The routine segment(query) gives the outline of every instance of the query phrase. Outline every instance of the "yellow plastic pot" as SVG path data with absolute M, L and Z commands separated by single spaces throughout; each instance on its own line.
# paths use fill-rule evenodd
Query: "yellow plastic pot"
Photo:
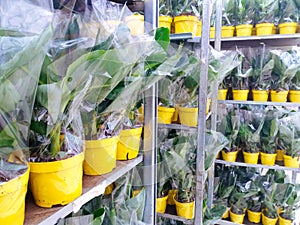
M 218 91 L 218 100 L 226 100 L 226 98 L 228 90 L 226 89 L 221 89 L 219 90 Z
M 174 189 L 170 189 L 172 190 L 169 190 L 168 194 L 168 198 L 167 203 L 169 205 L 175 205 L 174 198 L 178 191 Z
M 234 213 L 230 210 L 229 212 L 231 221 L 235 223 L 242 224 L 243 224 L 244 219 L 245 215 L 245 213 L 243 214 L 236 214 Z
M 233 96 L 233 100 L 242 101 L 247 101 L 248 97 L 249 90 L 232 90 Z
M 300 90 L 289 90 L 289 98 L 290 102 L 300 103 Z
M 300 33 L 300 25 L 298 23 L 296 31 L 298 33 Z
M 202 21 L 198 21 L 197 23 L 197 27 L 196 36 L 201 36 L 202 34 Z
M 120 132 L 119 139 L 117 146 L 117 154 L 116 159 L 119 160 L 127 160 L 135 158 L 138 156 L 139 148 L 140 145 L 141 135 L 143 127 L 140 127 L 136 128 L 123 130 Z
M 140 35 L 144 33 L 144 17 L 143 15 L 135 14 L 134 15 L 128 16 L 125 18 L 125 22 L 126 24 L 129 28 L 132 35 Z
M 133 190 L 132 195 L 134 197 L 138 195 L 141 191 L 142 190 Z
M 104 195 L 108 195 L 111 194 L 114 189 L 114 184 L 113 183 L 111 184 L 105 188 L 105 190 Z
M 210 38 L 215 38 L 215 27 L 210 27 Z
M 274 102 L 285 102 L 287 101 L 288 91 L 278 91 L 272 90 L 271 93 L 271 101 Z
M 223 149 L 222 151 L 222 156 L 225 161 L 231 162 L 235 162 L 238 154 L 238 151 L 230 152 L 225 152 Z
M 267 90 L 252 90 L 252 94 L 254 102 L 255 101 L 266 102 L 268 99 L 269 91 Z
M 84 174 L 89 175 L 100 175 L 105 174 L 110 172 L 116 167 L 116 163 L 117 147 L 119 138 L 116 136 L 117 137 L 108 138 L 100 140 L 88 140 L 85 142 L 86 146 L 85 157 L 83 165 L 83 168 Z
M 255 212 L 248 209 L 247 210 L 248 220 L 253 223 L 260 223 L 261 218 L 261 214 L 263 213 L 259 212 Z
M 299 168 L 299 157 L 292 157 L 287 155 L 283 155 L 284 161 L 284 166 L 294 168 Z
M 197 126 L 198 120 L 198 108 L 193 108 L 179 107 L 178 109 L 180 122 L 182 125 L 193 126 Z
M 287 23 L 282 23 L 278 25 L 279 29 L 279 33 L 282 34 L 295 34 L 297 29 L 297 23 L 295 22 L 285 22 Z
M 175 108 L 171 108 L 159 106 L 157 107 L 158 113 L 158 123 L 167 124 L 171 124 L 172 120 L 175 110 Z
M 273 30 L 272 28 L 272 32 L 273 36 L 275 34 L 277 34 L 277 28 L 274 24 Z
M 36 163 L 30 162 L 30 177 L 29 182 L 31 191 L 33 195 L 35 203 L 39 206 L 47 208 L 51 208 L 53 205 L 65 205 L 69 203 L 81 195 L 82 191 L 82 163 L 84 159 L 84 152 L 64 160 L 50 162 L 40 163 Z
M 197 17 L 195 16 L 189 15 L 187 15 L 182 16 L 175 16 L 174 19 L 175 29 L 175 33 L 192 33 L 193 36 L 195 36 L 197 35 L 198 21 L 199 21 Z
M 273 31 L 274 24 L 272 23 L 259 23 L 261 24 L 256 24 L 256 35 L 259 36 L 268 35 L 272 35 Z
M 278 218 L 272 219 L 274 218 L 270 218 L 264 215 L 264 213 L 262 213 L 262 224 L 265 225 L 275 225 L 277 222 Z
M 194 211 L 195 205 L 195 201 L 188 203 L 183 203 L 176 201 L 175 197 L 174 195 L 174 200 L 176 208 L 177 215 L 186 219 L 193 219 L 194 217 Z
M 164 196 L 166 197 L 156 198 L 156 212 L 160 213 L 164 213 L 166 209 L 167 205 L 168 195 Z
M 283 161 L 284 159 L 284 150 L 278 149 L 277 148 L 277 152 L 276 161 Z
M 25 198 L 27 190 L 27 186 L 29 177 L 29 168 L 24 174 L 23 174 L 7 182 L 0 183 L 0 224 L 7 225 L 13 224 L 16 225 L 23 225 L 24 221 L 25 209 Z
M 178 106 L 175 106 L 175 110 L 172 118 L 172 122 L 178 122 L 179 117 L 179 113 Z
M 171 24 L 173 19 L 171 18 L 173 17 L 167 16 L 159 16 L 159 20 L 158 27 L 163 27 L 168 28 L 171 32 Z
M 276 153 L 274 154 L 268 154 L 261 152 L 260 151 L 260 155 L 261 163 L 264 165 L 274 166 L 275 165 L 276 157 L 277 154 Z
M 244 24 L 236 26 L 236 36 L 251 36 L 252 32 L 253 25 L 249 24 Z
M 224 38 L 229 37 L 233 37 L 234 33 L 235 27 L 231 26 L 222 26 L 221 31 L 221 37 Z M 215 38 L 215 27 L 210 27 L 210 38 Z
M 225 212 L 222 217 L 222 219 L 227 219 L 229 216 L 229 212 L 230 208 L 227 207 L 227 208 Z
M 143 106 L 140 106 L 138 109 L 138 120 L 142 122 L 144 122 L 144 110 Z
M 260 152 L 255 153 L 251 153 L 243 151 L 244 161 L 246 163 L 252 164 L 256 164 L 258 163 L 259 153 Z
M 279 225 L 292 225 L 293 221 L 292 220 L 288 220 L 283 218 L 280 216 L 279 217 Z

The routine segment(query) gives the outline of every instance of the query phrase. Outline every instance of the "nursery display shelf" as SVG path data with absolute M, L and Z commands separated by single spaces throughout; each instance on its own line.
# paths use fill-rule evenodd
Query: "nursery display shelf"
M 71 213 L 76 212 L 86 203 L 92 199 L 104 193 L 106 187 L 128 172 L 144 160 L 142 155 L 134 159 L 126 161 L 117 161 L 117 165 L 115 169 L 111 172 L 107 174 L 98 176 L 83 176 L 83 188 L 82 195 L 76 199 L 72 202 L 65 206 L 57 206 L 50 208 L 41 208 L 34 204 L 33 200 L 31 195 L 29 193 L 26 199 L 26 206 L 25 221 L 24 225 L 53 225 L 57 223 L 60 219 L 65 217 Z
M 179 124 L 158 124 L 158 128 L 165 129 L 169 129 L 184 130 L 192 132 L 196 132 L 197 131 L 197 127 L 193 127 Z
M 242 162 L 230 162 L 223 160 L 221 160 L 217 159 L 216 161 L 215 159 L 215 163 L 222 164 L 229 166 L 238 166 L 249 167 L 258 168 L 269 169 L 282 170 L 291 171 L 300 172 L 300 168 L 294 168 L 288 167 L 277 165 L 271 166 L 259 164 L 250 164 Z
M 251 101 L 244 101 L 226 100 L 219 100 L 218 103 L 221 104 L 232 104 L 249 105 L 261 105 L 278 106 L 295 107 L 300 107 L 300 103 L 286 102 L 273 102 L 269 101 L 265 102 Z

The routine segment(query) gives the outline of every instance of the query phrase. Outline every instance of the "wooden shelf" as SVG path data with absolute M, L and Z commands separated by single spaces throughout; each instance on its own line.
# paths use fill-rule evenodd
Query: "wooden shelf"
M 65 206 L 59 206 L 48 209 L 39 207 L 34 204 L 32 196 L 29 193 L 26 199 L 25 225 L 53 225 L 57 223 L 59 219 L 63 218 L 73 212 L 77 212 L 83 205 L 92 199 L 104 193 L 106 187 L 128 172 L 140 163 L 141 163 L 143 159 L 142 155 L 134 159 L 126 161 L 117 161 L 117 167 L 111 172 L 107 174 L 98 176 L 83 176 L 83 190 L 82 195 L 69 204 Z

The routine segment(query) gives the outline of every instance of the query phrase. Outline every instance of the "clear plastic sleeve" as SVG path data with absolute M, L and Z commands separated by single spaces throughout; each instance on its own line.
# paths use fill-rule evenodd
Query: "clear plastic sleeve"
M 256 24 L 263 23 L 278 23 L 278 15 L 279 5 L 279 1 L 269 0 L 255 0 L 256 8 L 256 18 L 255 22 Z
M 295 2 L 297 1 L 293 1 L 283 0 L 279 2 L 279 23 L 294 22 L 296 22 L 297 23 L 299 19 L 299 11 Z

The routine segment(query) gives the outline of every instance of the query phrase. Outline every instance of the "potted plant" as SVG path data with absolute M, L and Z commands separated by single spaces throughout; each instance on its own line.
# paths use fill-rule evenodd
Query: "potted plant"
M 14 25 L 2 23 L 2 33 L 0 36 L 0 47 L 2 50 L 0 54 L 1 61 L 0 66 L 0 92 L 1 96 L 0 105 L 0 186 L 1 190 L 0 199 L 1 204 L 0 215 L 0 223 L 21 225 L 24 223 L 25 211 L 25 199 L 29 177 L 30 168 L 28 164 L 29 142 L 29 129 L 38 82 L 43 60 L 46 54 L 46 47 L 53 33 L 52 27 L 49 26 L 49 18 L 50 12 L 42 8 L 28 21 L 27 15 L 17 14 L 18 18 L 22 19 L 35 25 L 36 30 L 29 30 L 33 28 L 28 26 L 28 24 L 20 24 L 16 21 Z M 3 19 L 9 21 L 16 16 L 14 9 L 20 7 L 20 3 L 13 6 L 2 4 L 2 9 L 10 13 L 3 15 Z M 29 3 L 23 5 L 24 9 L 37 10 L 37 7 Z M 43 17 L 45 23 L 37 25 L 34 22 L 37 17 Z M 41 15 L 46 12 L 47 16 Z
M 263 45 L 263 48 L 255 52 L 252 56 L 251 65 L 253 70 L 251 75 L 249 79 L 251 84 L 253 100 L 256 101 L 267 101 L 268 99 L 269 91 L 271 84 L 271 75 L 274 65 L 274 60 L 270 58 L 266 52 L 265 45 Z
M 279 3 L 279 18 L 280 18 L 278 26 L 279 28 L 279 33 L 282 34 L 295 34 L 296 32 L 298 20 L 298 10 L 296 5 L 294 1 L 282 0 L 280 0 Z
M 260 136 L 261 144 L 260 149 L 261 163 L 265 165 L 274 165 L 275 163 L 277 153 L 276 148 L 275 139 L 278 132 L 278 122 L 276 117 L 274 111 L 270 110 L 266 112 L 265 119 L 262 130 L 261 129 Z
M 298 113 L 294 113 L 294 115 L 291 115 L 287 117 L 280 119 L 280 123 L 279 128 L 278 137 L 285 151 L 284 158 L 284 165 L 290 167 L 298 168 L 299 167 L 300 147 L 300 126 L 298 123 L 299 117 Z
M 173 101 L 174 99 L 173 93 L 174 93 L 173 89 L 172 82 L 169 78 L 166 77 L 158 82 L 159 102 L 160 102 L 158 108 L 158 123 L 169 124 L 173 123 L 172 122 L 175 111 L 175 106 Z
M 222 156 L 225 161 L 235 162 L 237 158 L 237 155 L 239 151 L 239 140 L 238 136 L 240 125 L 240 117 L 235 110 L 233 110 L 228 112 L 228 114 L 221 119 L 221 124 L 218 129 L 221 133 L 223 133 L 228 140 L 229 141 L 227 146 L 222 150 Z
M 237 21 L 237 14 L 238 8 L 237 1 L 235 0 L 225 0 L 226 1 L 223 1 L 222 24 L 222 35 L 221 33 L 222 38 L 231 37 L 233 37 L 235 29 L 235 27 L 234 27 Z
M 198 9 L 197 4 L 198 4 L 197 0 L 172 0 L 171 5 L 172 3 L 172 9 L 174 17 L 175 33 L 192 33 L 193 36 L 197 36 L 197 33 L 199 33 L 198 29 L 201 28 L 200 19 L 199 21 L 200 12 L 198 12 Z
M 242 0 L 238 1 L 238 9 L 236 27 L 236 36 L 251 36 L 252 32 L 255 14 L 255 7 L 256 9 L 255 1 L 251 1 Z
M 260 133 L 263 127 L 264 121 L 262 113 L 257 113 L 245 110 L 245 114 L 244 121 L 240 126 L 239 131 L 240 140 L 243 152 L 244 159 L 245 163 L 257 164 L 259 155 Z
M 169 29 L 169 30 L 171 34 L 171 26 L 173 19 L 171 16 L 171 0 L 160 0 L 159 3 L 159 20 L 158 27 L 165 27 Z
M 248 205 L 247 210 L 248 220 L 253 223 L 260 223 L 261 218 L 262 202 L 262 198 L 258 193 L 257 195 L 251 196 L 249 200 L 248 201 Z
M 269 35 L 273 34 L 273 31 L 275 27 L 274 22 L 279 19 L 278 18 L 279 1 L 261 0 L 255 0 L 256 10 L 256 22 L 255 20 L 256 26 L 255 24 L 256 30 L 256 35 L 258 36 L 265 35 Z
M 240 63 L 238 67 L 233 70 L 231 74 L 232 92 L 233 96 L 233 100 L 247 101 L 248 97 L 249 89 L 249 85 L 248 80 L 253 70 L 250 63 L 247 60 L 242 52 L 239 52 L 239 59 L 241 63 Z
M 274 61 L 274 67 L 272 73 L 272 82 L 271 89 L 272 87 L 271 96 L 271 100 L 277 102 L 286 102 L 289 88 L 289 84 L 290 82 L 296 74 L 300 67 L 300 65 L 291 52 L 278 50 L 272 50 L 271 53 L 272 58 Z

